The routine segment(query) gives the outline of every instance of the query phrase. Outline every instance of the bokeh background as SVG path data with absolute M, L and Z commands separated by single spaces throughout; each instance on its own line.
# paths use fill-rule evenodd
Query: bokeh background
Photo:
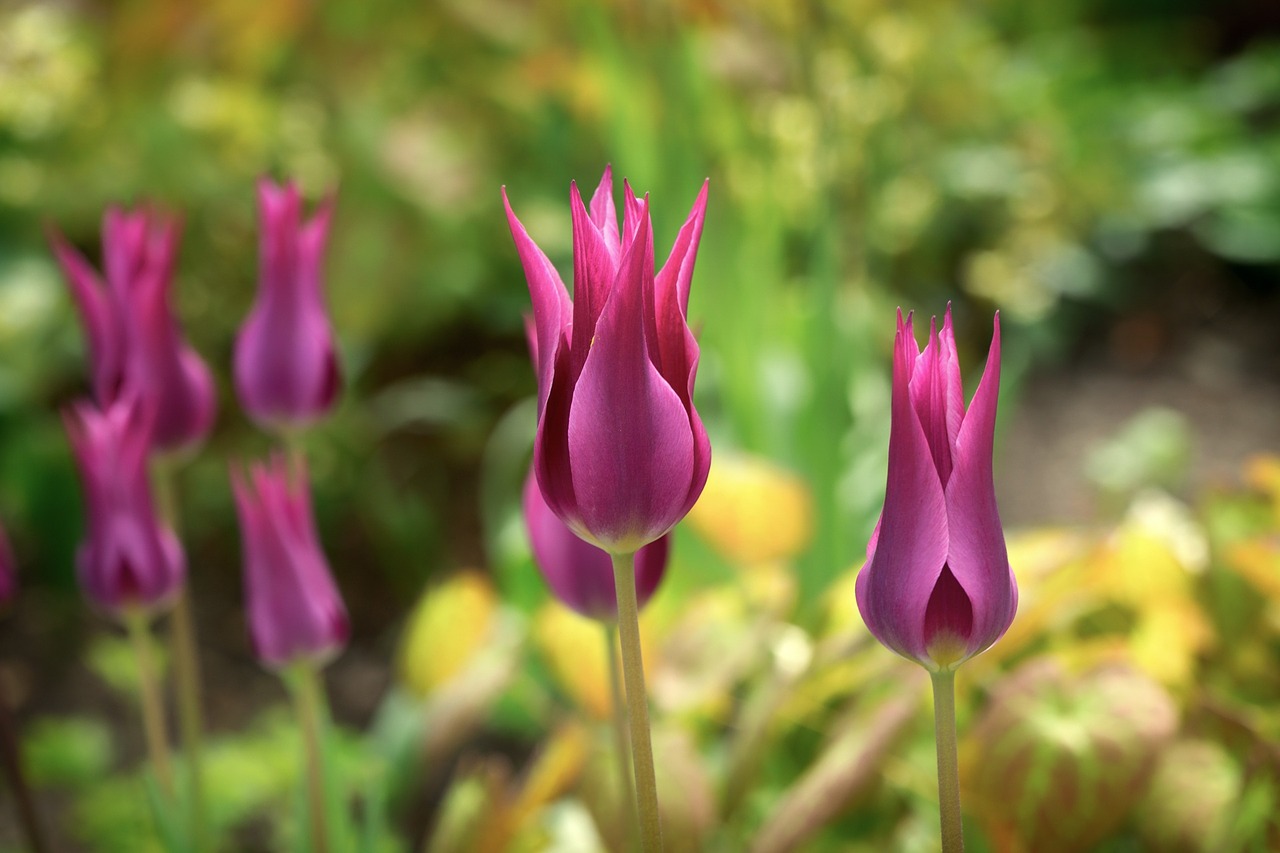
M 285 780 L 294 754 L 271 736 L 283 693 L 250 656 L 240 610 L 239 547 L 225 465 L 265 454 L 270 444 L 239 412 L 229 383 L 230 347 L 256 287 L 256 179 L 295 178 L 311 198 L 338 191 L 326 282 L 346 373 L 342 406 L 307 439 L 322 534 L 354 621 L 353 647 L 330 669 L 330 695 L 358 765 L 370 751 L 358 732 L 398 730 L 447 685 L 472 684 L 474 720 L 429 748 L 382 736 L 381 766 L 403 759 L 387 821 L 399 839 L 425 839 L 475 778 L 490 810 L 548 755 L 560 755 L 555 796 L 520 800 L 510 832 L 536 849 L 572 820 L 576 786 L 594 750 L 566 748 L 556 722 L 587 706 L 561 659 L 574 648 L 530 562 L 517 509 L 533 428 L 533 380 L 521 331 L 528 295 L 502 212 L 499 187 L 567 279 L 571 263 L 568 182 L 593 187 L 606 163 L 651 198 L 660 262 L 705 177 L 712 190 L 690 307 L 704 354 L 696 396 L 716 449 L 712 487 L 677 539 L 675 563 L 652 616 L 660 711 L 670 722 L 681 786 L 707 792 L 688 818 L 693 849 L 738 849 L 785 835 L 815 796 L 830 805 L 830 827 L 810 819 L 801 849 L 930 849 L 930 737 L 925 701 L 892 705 L 912 677 L 863 642 L 850 587 L 883 494 L 894 308 L 938 315 L 951 303 L 972 388 L 999 308 L 1006 340 L 996 474 L 1024 609 L 1008 640 L 962 675 L 974 763 L 966 780 L 976 849 L 1094 849 L 1275 849 L 1280 769 L 1280 159 L 1280 11 L 1266 2 L 1182 0 L 735 2 L 221 0 L 199 3 L 0 2 L 0 511 L 18 552 L 23 591 L 0 621 L 0 671 L 24 727 L 46 807 L 68 849 L 130 849 L 145 813 L 128 782 L 140 756 L 120 638 L 79 600 L 72 569 L 82 510 L 58 411 L 86 390 L 81 333 L 43 233 L 53 223 L 93 259 L 105 205 L 151 201 L 184 217 L 176 296 L 189 337 L 218 373 L 220 412 L 215 437 L 183 473 L 183 518 L 208 679 L 207 713 L 230 770 L 272 765 Z M 272 849 L 295 830 L 270 815 L 288 784 L 275 778 L 221 810 L 230 849 Z M 1134 775 L 1117 783 L 1095 734 L 1130 707 L 1152 708 L 1116 737 Z M 996 791 L 1015 771 L 983 773 L 990 754 L 1020 755 L 1043 770 L 1033 793 Z M 872 772 L 837 783 L 798 785 L 843 748 Z M 1184 837 L 1162 837 L 1188 790 L 1212 805 Z M 476 648 L 511 652 L 497 689 L 476 688 Z M 1071 835 L 1049 802 L 1070 802 L 1099 836 Z M 1030 745 L 998 749 L 980 739 L 1026 728 Z M 1055 717 L 1008 699 L 1030 683 Z M 1157 754 L 1192 755 L 1166 768 Z M 0 839 L 17 839 L 0 813 Z

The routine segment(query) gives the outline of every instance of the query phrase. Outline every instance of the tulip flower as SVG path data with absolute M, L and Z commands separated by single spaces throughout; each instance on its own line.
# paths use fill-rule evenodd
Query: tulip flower
M 349 637 L 348 615 L 331 575 L 321 547 L 312 512 L 306 469 L 290 472 L 283 457 L 276 456 L 266 465 L 252 465 L 247 480 L 233 468 L 231 477 L 241 526 L 248 622 L 256 655 L 269 667 L 282 668 L 296 662 L 325 663 L 339 652 Z
M 126 395 L 153 398 L 147 405 L 153 409 L 152 440 L 154 449 L 165 451 L 181 450 L 203 441 L 211 429 L 215 413 L 215 394 L 211 374 L 197 353 L 184 341 L 169 300 L 180 228 L 174 221 L 144 209 L 128 213 L 112 206 L 103 217 L 103 260 L 106 284 L 88 262 L 53 228 L 49 236 L 57 259 L 64 272 L 84 328 L 91 362 L 93 395 L 99 406 L 108 406 Z
M 523 493 L 523 513 L 535 562 L 551 590 L 560 601 L 581 615 L 603 622 L 615 622 L 618 613 L 614 578 L 610 555 L 575 535 L 548 507 L 532 472 L 525 482 Z M 643 607 L 661 582 L 669 556 L 670 538 L 668 534 L 643 547 L 635 556 L 635 581 L 639 606 Z
M 571 190 L 574 264 L 574 297 L 571 301 L 559 274 L 526 232 L 503 193 L 508 220 L 528 282 L 536 331 L 535 356 L 538 385 L 538 417 L 534 461 L 536 476 L 547 504 L 575 533 L 612 554 L 629 554 L 664 535 L 689 511 L 704 487 L 710 466 L 710 442 L 691 399 L 700 351 L 687 322 L 689 289 L 705 214 L 706 186 L 701 191 L 664 267 L 655 276 L 653 237 L 647 200 L 638 199 L 624 183 L 624 222 L 619 231 L 613 199 L 611 171 L 606 169 L 587 210 L 575 183 Z
M 17 594 L 17 578 L 16 561 L 8 538 L 4 528 L 0 526 L 0 606 L 7 604 Z
M 953 677 L 959 664 L 990 647 L 1010 626 L 1017 607 L 1017 588 L 1009 564 L 995 497 L 992 460 L 1000 365 L 1000 331 L 998 314 L 983 376 L 967 411 L 949 307 L 940 334 L 934 317 L 923 353 L 914 339 L 911 315 L 904 321 L 899 310 L 893 357 L 893 379 L 888 474 L 884 507 L 868 548 L 867 562 L 855 581 L 856 602 L 870 632 L 886 647 L 930 670 L 933 685 L 942 849 L 946 853 L 964 850 L 959 791 Z
M 84 593 L 94 605 L 116 616 L 153 612 L 171 603 L 185 579 L 185 558 L 176 536 L 156 518 L 147 473 L 147 458 L 155 415 L 146 398 L 123 397 L 101 411 L 89 403 L 75 404 L 63 419 L 81 476 L 87 513 L 87 538 L 77 552 L 78 577 Z
M 302 200 L 298 188 L 292 182 L 280 188 L 265 178 L 258 185 L 261 231 L 259 280 L 256 301 L 238 336 L 234 350 L 234 384 L 241 403 L 250 416 L 267 428 L 297 428 L 310 424 L 328 412 L 336 400 L 340 379 L 334 336 L 322 293 L 322 263 L 332 214 L 333 198 L 323 201 L 310 221 L 302 222 Z
M 900 311 L 894 349 L 891 430 L 885 505 L 868 550 L 867 561 L 856 582 L 857 603 L 870 632 L 888 648 L 933 670 L 950 670 L 991 646 L 1010 626 L 1017 607 L 1017 587 L 1009 565 L 995 497 L 992 469 L 993 441 L 1000 372 L 1000 336 L 997 316 L 985 371 L 967 412 L 949 308 L 940 334 L 933 320 L 927 345 L 921 353 L 913 336 L 911 316 L 904 323 Z

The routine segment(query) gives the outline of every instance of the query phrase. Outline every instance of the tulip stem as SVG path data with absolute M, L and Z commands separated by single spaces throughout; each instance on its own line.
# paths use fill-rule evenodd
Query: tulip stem
M 152 766 L 162 795 L 171 802 L 174 794 L 174 788 L 159 680 L 147 617 L 142 612 L 132 612 L 125 615 L 124 620 L 135 654 L 138 670 L 138 687 L 145 737 Z
M 29 847 L 32 853 L 45 853 L 50 850 L 32 792 L 26 777 L 17 730 L 17 725 L 9 705 L 8 696 L 0 692 L 0 761 L 3 765 L 4 777 L 14 795 L 19 819 Z
M 619 797 L 623 819 L 624 842 L 623 849 L 630 850 L 638 835 L 639 828 L 638 824 L 635 785 L 631 767 L 629 739 L 627 727 L 628 716 L 618 659 L 617 642 L 618 632 L 616 623 L 604 623 L 604 634 L 612 703 L 612 726 L 615 743 L 616 763 L 619 775 Z
M 634 567 L 634 553 L 612 555 L 618 610 L 618 627 L 621 643 L 623 675 L 626 689 L 626 696 L 642 850 L 648 853 L 663 850 L 662 832 L 650 731 L 640 638 Z
M 173 656 L 173 673 L 181 738 L 186 758 L 190 829 L 192 840 L 198 850 L 204 848 L 205 828 L 203 785 L 203 717 L 201 705 L 201 670 L 196 638 L 195 621 L 188 579 L 181 587 L 171 616 L 170 634 Z M 177 470 L 173 460 L 161 457 L 153 464 L 152 481 L 160 516 L 176 536 L 180 536 L 179 509 L 177 498 Z
M 964 848 L 962 816 L 959 786 L 954 691 L 954 671 L 931 672 L 934 704 L 942 849 L 943 853 L 962 853 Z
M 301 662 L 285 674 L 285 680 L 292 692 L 302 736 L 306 768 L 307 808 L 311 837 L 311 853 L 328 853 L 330 848 L 326 818 L 326 794 L 322 740 L 323 715 L 323 689 L 317 668 L 307 662 Z

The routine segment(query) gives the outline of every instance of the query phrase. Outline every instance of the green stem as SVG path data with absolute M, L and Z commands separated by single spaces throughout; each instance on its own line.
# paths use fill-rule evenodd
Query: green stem
M 619 775 L 619 797 L 623 819 L 624 849 L 631 849 L 638 835 L 638 823 L 635 785 L 631 767 L 628 729 L 628 717 L 619 665 L 617 647 L 617 625 L 611 622 L 603 624 L 612 703 L 612 726 L 615 743 L 616 763 Z
M 201 705 L 201 668 L 197 645 L 194 614 L 188 580 L 179 591 L 170 622 L 170 639 L 173 656 L 173 671 L 180 733 L 186 757 L 190 837 L 198 850 L 204 848 L 205 822 L 203 780 L 203 717 Z M 160 518 L 179 537 L 180 517 L 177 495 L 177 468 L 174 460 L 162 457 L 154 461 L 152 468 L 152 483 Z
M 618 628 L 621 642 L 623 674 L 626 688 L 626 696 L 642 850 L 648 853 L 663 850 L 662 832 L 650 731 L 640 638 L 634 568 L 634 553 L 612 555 L 618 610 Z
M 326 817 L 326 803 L 322 738 L 324 696 L 318 668 L 305 661 L 296 665 L 287 673 L 285 679 L 292 692 L 303 741 L 307 780 L 307 808 L 312 842 L 311 853 L 326 853 L 330 849 Z
M 46 853 L 49 849 L 32 792 L 26 778 L 16 724 L 6 695 L 0 695 L 0 761 L 3 765 L 5 778 L 14 796 L 20 822 L 30 850 L 34 853 Z M 4 686 L 0 679 L 0 689 Z
M 124 620 L 136 657 L 138 669 L 139 698 L 143 720 L 145 737 L 151 762 L 162 795 L 171 802 L 174 795 L 174 787 L 159 679 L 154 657 L 147 617 L 141 612 L 126 613 Z
M 931 673 L 934 702 L 942 849 L 943 853 L 962 853 L 964 846 L 959 784 L 954 694 L 954 670 Z

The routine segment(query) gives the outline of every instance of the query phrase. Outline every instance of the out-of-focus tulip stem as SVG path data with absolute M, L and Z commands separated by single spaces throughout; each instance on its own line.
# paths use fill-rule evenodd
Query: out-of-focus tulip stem
M 187 765 L 188 809 L 191 837 L 197 850 L 204 849 L 205 824 L 203 780 L 203 719 L 201 699 L 201 669 L 196 638 L 195 621 L 188 580 L 180 589 L 170 620 L 170 641 L 172 645 L 174 682 L 181 738 Z M 161 520 L 179 537 L 180 517 L 177 495 L 177 468 L 173 459 L 162 457 L 155 460 L 152 466 L 152 486 Z
M 944 853 L 962 853 L 964 848 L 958 772 L 957 745 L 954 696 L 954 669 L 931 673 L 934 704 L 942 849 Z
M 17 729 L 9 704 L 8 696 L 0 694 L 0 761 L 3 765 L 5 780 L 14 796 L 20 822 L 29 847 L 33 853 L 46 853 L 50 848 L 47 842 L 33 796 L 24 771 Z
M 148 619 L 146 615 L 138 610 L 126 614 L 124 620 L 135 654 L 138 670 L 139 697 L 148 752 L 160 791 L 171 802 L 174 796 L 174 786 L 159 678 L 153 651 Z
M 618 608 L 618 627 L 621 643 L 623 676 L 625 683 L 635 784 L 636 788 L 642 850 L 648 853 L 663 850 L 662 833 L 651 739 L 640 639 L 633 553 L 611 555 L 613 565 Z
M 615 742 L 616 762 L 619 774 L 621 806 L 624 834 L 624 849 L 631 850 L 638 835 L 638 821 L 636 809 L 636 790 L 632 773 L 627 722 L 628 716 L 618 658 L 617 643 L 618 632 L 616 624 L 610 622 L 603 625 L 612 701 L 612 725 Z
M 309 662 L 303 661 L 288 669 L 284 679 L 292 693 L 303 742 L 305 760 L 307 816 L 310 828 L 312 853 L 328 853 L 330 848 L 326 815 L 326 792 L 323 744 L 324 696 L 318 668 Z

